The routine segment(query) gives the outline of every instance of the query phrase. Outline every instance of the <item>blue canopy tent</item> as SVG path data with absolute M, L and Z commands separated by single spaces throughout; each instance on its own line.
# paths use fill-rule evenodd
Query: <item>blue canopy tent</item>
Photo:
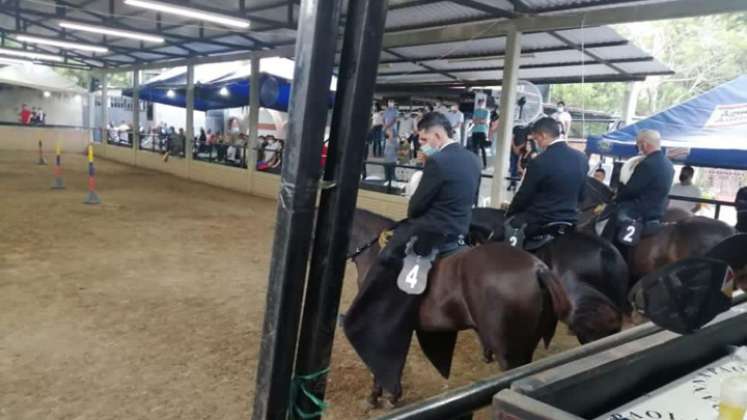
M 201 111 L 243 107 L 249 104 L 250 81 L 245 71 L 238 70 L 202 83 L 195 83 L 194 104 L 194 109 Z M 156 80 L 142 85 L 139 92 L 141 100 L 180 107 L 186 107 L 186 77 L 182 74 L 178 74 L 171 77 Z M 260 76 L 260 107 L 284 112 L 288 111 L 290 98 L 291 80 L 275 75 L 263 72 Z M 124 89 L 122 95 L 132 97 L 133 89 Z M 332 105 L 334 94 L 330 92 L 330 106 Z
M 636 135 L 640 130 L 653 129 L 661 133 L 663 146 L 672 160 L 689 165 L 733 169 L 747 169 L 747 76 L 741 76 L 736 79 L 722 85 L 680 104 L 633 124 L 601 136 L 590 136 L 587 140 L 586 151 L 590 153 L 627 158 L 637 154 L 636 143 Z

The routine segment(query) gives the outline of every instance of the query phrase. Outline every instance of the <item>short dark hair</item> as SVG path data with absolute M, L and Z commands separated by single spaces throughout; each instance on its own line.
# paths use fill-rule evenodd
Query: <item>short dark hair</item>
M 605 169 L 604 169 L 600 167 L 595 170 L 595 173 L 600 172 L 605 175 L 606 175 L 606 173 Z
M 686 175 L 688 179 L 693 177 L 695 172 L 693 167 L 689 165 L 687 165 L 682 168 L 680 172 L 680 176 Z
M 557 106 L 566 106 L 565 102 L 563 101 L 558 101 Z
M 560 136 L 561 132 L 559 123 L 554 119 L 550 117 L 543 117 L 538 120 L 533 124 L 531 129 L 531 133 L 544 133 L 549 135 L 553 138 L 556 138 Z
M 441 127 L 445 130 L 448 137 L 451 138 L 453 137 L 453 130 L 451 125 L 449 121 L 446 116 L 439 112 L 431 112 L 424 114 L 417 126 L 418 130 L 426 130 L 430 129 L 434 127 Z

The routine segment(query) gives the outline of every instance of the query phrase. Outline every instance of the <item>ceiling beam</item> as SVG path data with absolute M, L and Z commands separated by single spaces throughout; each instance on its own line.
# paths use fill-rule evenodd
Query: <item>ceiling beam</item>
M 654 61 L 654 57 L 641 57 L 639 58 L 630 58 L 614 59 L 608 60 L 604 63 L 596 61 L 579 61 L 556 63 L 528 64 L 520 65 L 520 69 L 560 68 L 565 67 L 569 67 L 585 65 L 608 64 L 618 64 L 633 63 L 650 62 Z M 488 66 L 477 68 L 462 68 L 440 69 L 442 71 L 447 71 L 452 74 L 477 72 L 488 71 L 502 71 L 505 66 Z M 434 74 L 438 71 L 422 70 L 415 71 L 381 72 L 377 73 L 380 77 L 424 74 Z M 622 73 L 628 74 L 626 71 Z
M 508 0 L 514 7 L 515 12 L 522 14 L 530 14 L 534 13 L 532 7 L 527 4 L 524 0 Z
M 456 4 L 486 13 L 494 17 L 512 18 L 516 16 L 510 11 L 506 10 L 493 6 L 473 0 L 450 0 L 450 2 Z
M 458 80 L 458 78 L 452 75 L 445 71 L 438 70 L 431 66 L 424 64 L 420 62 L 412 61 L 415 64 L 423 68 L 446 77 L 454 80 Z M 398 53 L 389 50 L 383 49 L 382 51 L 392 55 L 401 59 L 407 60 L 407 58 Z
M 629 73 L 619 66 L 616 65 L 609 60 L 604 59 L 599 55 L 591 51 L 586 50 L 585 45 L 580 45 L 575 43 L 568 38 L 560 34 L 555 31 L 548 31 L 547 33 L 551 36 L 559 40 L 564 43 L 570 47 L 591 57 L 599 64 L 603 64 L 621 74 L 627 74 Z
M 467 60 L 471 58 L 480 59 L 505 55 L 505 50 L 497 51 L 477 53 L 463 53 L 450 55 L 446 56 L 442 55 L 438 55 L 421 57 L 415 57 L 395 60 L 387 59 L 380 60 L 381 64 L 408 62 L 418 62 L 416 63 L 445 59 L 452 59 Z M 522 49 L 522 54 L 527 54 L 569 51 L 576 49 L 567 45 L 562 46 L 539 48 L 528 48 Z M 587 49 L 622 46 L 630 44 L 628 40 L 618 40 L 620 41 L 601 42 L 584 44 Z
M 501 36 L 514 29 L 522 32 L 571 29 L 582 27 L 681 18 L 715 14 L 747 11 L 747 0 L 673 0 L 667 2 L 627 5 L 581 12 L 536 16 L 525 16 L 510 20 L 493 19 L 487 21 L 419 30 L 407 30 L 394 33 L 390 32 L 384 35 L 383 48 L 392 48 L 446 42 L 457 42 Z

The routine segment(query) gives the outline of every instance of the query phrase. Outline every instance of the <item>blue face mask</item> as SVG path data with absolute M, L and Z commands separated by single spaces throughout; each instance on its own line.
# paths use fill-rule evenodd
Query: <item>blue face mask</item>
M 428 144 L 425 144 L 421 146 L 420 150 L 427 156 L 431 156 L 439 151 L 435 148 L 434 148 Z

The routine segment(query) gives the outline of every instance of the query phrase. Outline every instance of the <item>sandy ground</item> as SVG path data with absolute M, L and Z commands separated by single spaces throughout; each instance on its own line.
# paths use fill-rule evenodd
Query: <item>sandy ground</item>
M 248 419 L 253 396 L 276 203 L 106 161 L 97 161 L 98 189 L 103 205 L 84 206 L 86 165 L 83 155 L 63 155 L 65 191 L 51 191 L 51 166 L 35 166 L 33 153 L 0 151 L 0 419 Z M 475 334 L 467 332 L 460 335 L 452 379 L 443 381 L 414 346 L 404 376 L 405 404 L 500 371 L 496 365 L 484 365 Z M 382 414 L 382 410 L 369 411 L 364 401 L 370 387 L 371 376 L 338 330 L 328 387 L 329 419 L 356 419 Z M 575 346 L 576 341 L 561 329 L 550 350 L 538 350 L 536 358 Z M 349 268 L 341 307 L 345 311 L 356 292 L 353 266 Z

